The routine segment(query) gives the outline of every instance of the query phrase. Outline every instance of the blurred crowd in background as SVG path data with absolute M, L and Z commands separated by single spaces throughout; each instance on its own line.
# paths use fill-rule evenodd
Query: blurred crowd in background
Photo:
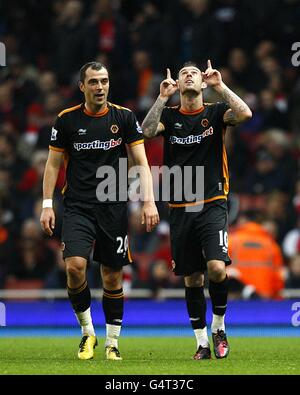
M 294 0 L 115 0 L 55 0 L 44 2 L 36 0 L 11 0 L 0 4 L 0 41 L 6 45 L 6 67 L 0 67 L 0 288 L 64 288 L 66 280 L 60 246 L 62 203 L 61 189 L 64 183 L 64 168 L 60 173 L 55 194 L 56 227 L 54 237 L 50 239 L 42 233 L 39 222 L 42 198 L 42 177 L 47 158 L 50 132 L 57 115 L 61 110 L 79 103 L 83 100 L 77 85 L 79 68 L 88 61 L 95 60 L 103 62 L 110 71 L 110 101 L 133 109 L 141 122 L 158 95 L 160 83 L 170 67 L 173 78 L 182 64 L 189 60 L 196 61 L 204 71 L 209 58 L 221 73 L 225 83 L 248 103 L 253 113 L 253 118 L 239 127 L 228 129 L 226 139 L 231 181 L 231 191 L 228 200 L 230 225 L 229 246 L 233 262 L 228 271 L 231 287 L 231 296 L 238 298 L 279 298 L 283 288 L 300 288 L 300 69 L 292 65 L 292 44 L 300 40 L 300 0 Z M 158 202 L 161 222 L 154 232 L 147 234 L 140 221 L 140 203 L 129 203 L 130 243 L 134 264 L 124 270 L 126 288 L 149 288 L 157 298 L 161 289 L 183 287 L 182 279 L 172 274 L 169 238 L 168 208 L 166 202 Z M 149 165 L 162 165 L 163 138 L 145 142 Z M 91 260 L 88 276 L 91 288 L 100 286 L 99 269 Z M 221 100 L 212 89 L 204 91 L 206 103 Z M 170 104 L 178 104 L 178 96 L 173 96 Z

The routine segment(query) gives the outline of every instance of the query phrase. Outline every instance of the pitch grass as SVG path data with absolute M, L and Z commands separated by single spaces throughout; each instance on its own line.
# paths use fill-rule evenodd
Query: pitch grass
M 157 374 L 174 375 L 257 374 L 300 374 L 300 338 L 230 338 L 231 351 L 227 359 L 217 360 L 213 356 L 213 360 L 195 361 L 191 358 L 195 350 L 195 342 L 193 338 L 133 338 L 129 337 L 120 339 L 120 348 L 124 361 L 105 361 L 104 356 L 104 343 L 102 338 L 99 345 L 95 351 L 95 359 L 88 361 L 81 361 L 77 359 L 77 347 L 79 342 L 79 338 L 31 338 L 1 338 L 0 374 L 53 374 L 60 375 L 64 374 L 75 375 L 86 374 L 115 375 L 153 375 Z

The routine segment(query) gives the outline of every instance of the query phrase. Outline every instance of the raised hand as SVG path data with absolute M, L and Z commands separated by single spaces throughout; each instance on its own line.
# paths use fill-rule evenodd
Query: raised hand
M 211 62 L 209 59 L 207 62 L 207 68 L 205 72 L 203 73 L 202 71 L 202 77 L 203 81 L 207 84 L 207 86 L 215 87 L 216 86 L 221 85 L 222 81 L 222 77 L 220 72 L 217 70 L 212 68 Z
M 166 99 L 170 98 L 177 90 L 178 89 L 175 80 L 172 79 L 170 70 L 171 69 L 167 68 L 167 75 L 166 79 L 161 82 L 160 87 L 160 94 L 161 98 Z

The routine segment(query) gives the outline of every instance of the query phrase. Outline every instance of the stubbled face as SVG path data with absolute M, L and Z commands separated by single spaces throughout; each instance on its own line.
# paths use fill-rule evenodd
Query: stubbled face
M 86 102 L 91 108 L 100 110 L 102 108 L 106 106 L 109 89 L 109 80 L 108 71 L 104 68 L 98 70 L 94 70 L 89 67 L 86 71 L 86 75 L 84 83 L 80 82 L 80 90 L 84 93 Z
M 189 66 L 187 67 L 183 67 L 179 72 L 178 78 L 177 82 L 180 93 L 184 95 L 189 93 L 200 94 L 202 88 L 204 87 L 203 84 L 201 72 L 197 67 L 193 66 Z

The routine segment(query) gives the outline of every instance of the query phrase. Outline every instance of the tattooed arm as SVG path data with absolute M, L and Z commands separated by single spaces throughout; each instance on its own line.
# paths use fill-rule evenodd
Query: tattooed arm
M 163 100 L 159 95 L 156 101 L 151 108 L 145 118 L 142 124 L 142 128 L 143 130 L 144 136 L 150 139 L 153 137 L 155 137 L 164 130 L 164 126 L 160 121 L 159 123 L 162 112 L 167 101 L 168 100 Z
M 171 96 L 175 93 L 178 88 L 176 82 L 171 78 L 171 74 L 169 69 L 167 69 L 167 77 L 160 85 L 160 94 L 152 107 L 149 111 L 144 120 L 142 124 L 142 128 L 144 136 L 148 138 L 152 138 L 156 136 L 164 130 L 164 125 L 160 121 L 161 115 L 164 107 L 167 102 Z
M 228 125 L 236 125 L 249 119 L 252 117 L 252 113 L 250 109 L 246 103 L 223 83 L 214 89 L 221 95 L 224 100 L 230 107 L 225 113 L 223 117 L 224 123 Z
M 250 109 L 246 103 L 238 96 L 227 87 L 222 80 L 221 73 L 217 70 L 212 68 L 210 60 L 207 61 L 208 66 L 206 70 L 202 75 L 203 80 L 207 85 L 212 87 L 221 95 L 223 99 L 230 107 L 225 113 L 223 117 L 224 123 L 230 125 L 236 125 L 252 117 L 252 113 Z
M 155 137 L 164 130 L 164 127 L 162 123 L 160 123 L 160 120 L 163 109 L 167 101 L 168 100 L 164 100 L 159 96 L 154 104 L 147 114 L 141 126 L 143 131 L 144 136 L 148 138 L 152 138 Z

